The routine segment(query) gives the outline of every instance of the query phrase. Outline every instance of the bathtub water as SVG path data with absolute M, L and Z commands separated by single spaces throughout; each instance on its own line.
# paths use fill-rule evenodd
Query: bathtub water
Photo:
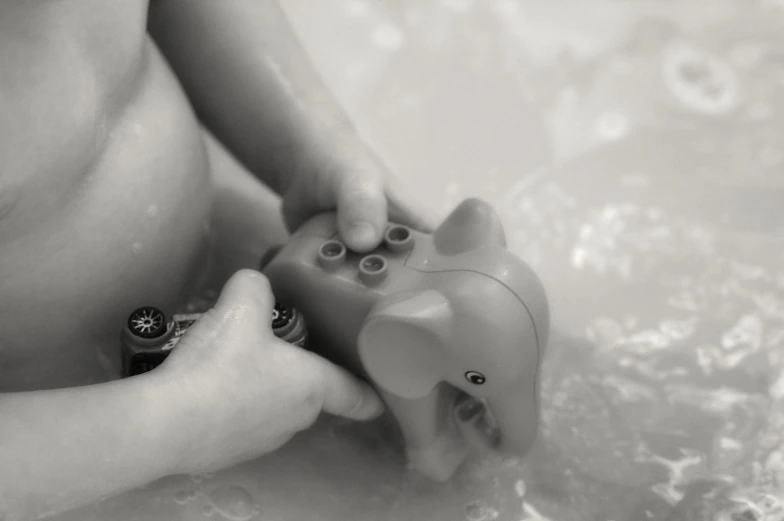
M 173 476 L 122 496 L 61 516 L 58 520 L 397 520 L 468 521 L 784 520 L 784 76 L 784 2 L 773 0 L 558 0 L 340 0 L 335 2 L 289 1 L 286 6 L 320 68 L 367 137 L 402 179 L 412 184 L 443 215 L 465 196 L 480 196 L 496 206 L 505 223 L 511 248 L 538 269 L 551 295 L 554 330 L 543 374 L 543 427 L 536 447 L 526 460 L 475 459 L 450 483 L 436 485 L 406 471 L 389 417 L 367 425 L 327 417 L 275 454 L 211 476 Z

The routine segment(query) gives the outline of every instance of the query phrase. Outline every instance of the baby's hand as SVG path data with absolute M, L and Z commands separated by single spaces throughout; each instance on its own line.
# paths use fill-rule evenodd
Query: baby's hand
M 350 249 L 359 252 L 365 252 L 373 249 L 380 243 L 389 219 L 422 231 L 430 231 L 432 227 L 424 212 L 414 208 L 409 197 L 402 195 L 400 185 L 395 183 L 378 157 L 358 140 L 350 139 L 343 144 L 323 153 L 316 152 L 315 166 L 298 168 L 295 173 L 282 180 L 283 212 L 286 224 L 292 232 L 305 221 L 317 213 L 337 209 L 339 233 Z
M 322 411 L 358 420 L 372 419 L 382 412 L 382 402 L 369 386 L 321 357 L 276 338 L 270 328 L 274 299 L 267 279 L 260 273 L 244 269 L 228 280 L 215 307 L 200 318 L 181 339 L 177 347 L 162 365 L 150 374 L 162 379 L 183 433 L 182 453 L 177 455 L 182 464 L 178 471 L 185 473 L 209 472 L 257 457 L 280 447 L 296 433 L 309 427 Z

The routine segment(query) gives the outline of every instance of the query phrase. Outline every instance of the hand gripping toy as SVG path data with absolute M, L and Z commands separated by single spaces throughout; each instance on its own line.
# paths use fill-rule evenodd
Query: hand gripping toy
M 431 236 L 393 223 L 387 230 L 383 244 L 370 254 L 353 254 L 338 238 L 335 213 L 320 214 L 303 225 L 263 268 L 278 301 L 301 312 L 307 323 L 311 349 L 373 383 L 402 429 L 409 467 L 437 481 L 449 479 L 476 444 L 509 454 L 524 456 L 536 437 L 539 420 L 539 372 L 549 332 L 549 312 L 544 287 L 530 267 L 507 250 L 502 225 L 491 207 L 478 199 L 468 199 L 458 206 Z
M 539 372 L 549 331 L 549 310 L 544 288 L 534 272 L 506 249 L 503 228 L 491 207 L 474 198 L 460 204 L 431 236 L 393 223 L 387 230 L 382 246 L 367 255 L 350 252 L 338 238 L 335 213 L 324 213 L 309 220 L 271 258 L 265 259 L 263 270 L 270 280 L 277 303 L 272 327 L 278 337 L 309 348 L 373 383 L 401 427 L 410 467 L 439 482 L 450 478 L 474 447 L 488 448 L 509 454 L 524 456 L 536 437 L 539 420 Z M 156 308 L 141 308 L 132 314 L 121 335 L 125 375 L 148 371 L 158 365 L 199 315 L 175 315 L 169 323 Z
M 154 307 L 146 306 L 136 310 L 130 315 L 121 335 L 121 350 L 122 372 L 125 377 L 137 375 L 150 371 L 162 363 L 188 329 L 202 315 L 198 313 L 186 314 L 175 314 L 169 321 L 163 312 Z M 276 303 L 273 310 L 272 323 L 273 332 L 277 337 L 303 348 L 307 341 L 307 331 L 301 315 L 295 310 Z

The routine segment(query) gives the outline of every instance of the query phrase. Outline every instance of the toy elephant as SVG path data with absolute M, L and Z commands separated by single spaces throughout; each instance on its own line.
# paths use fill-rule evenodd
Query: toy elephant
M 436 481 L 450 478 L 476 444 L 510 454 L 525 455 L 536 437 L 539 421 L 539 372 L 549 332 L 549 309 L 543 284 L 529 266 L 507 250 L 502 224 L 491 207 L 478 199 L 469 199 L 460 204 L 431 235 L 393 224 L 388 227 L 383 244 L 369 255 L 350 252 L 338 238 L 335 213 L 320 214 L 303 225 L 263 268 L 277 300 L 303 314 L 310 338 L 310 348 L 372 382 L 402 428 L 409 466 Z

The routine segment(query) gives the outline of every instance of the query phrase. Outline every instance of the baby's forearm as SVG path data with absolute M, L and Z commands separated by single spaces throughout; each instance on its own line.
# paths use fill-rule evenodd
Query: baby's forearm
M 150 31 L 182 82 L 203 121 L 251 171 L 272 188 L 279 191 L 285 175 L 295 169 L 312 167 L 309 162 L 318 162 L 321 151 L 357 138 L 353 126 L 318 74 L 276 0 L 195 0 L 184 2 L 173 0 L 156 0 L 150 7 Z
M 176 413 L 171 411 L 172 403 L 168 403 L 165 385 L 152 374 L 104 384 L 67 389 L 0 394 L 0 520 L 17 521 L 35 519 L 123 492 L 177 471 L 177 444 L 182 441 Z

